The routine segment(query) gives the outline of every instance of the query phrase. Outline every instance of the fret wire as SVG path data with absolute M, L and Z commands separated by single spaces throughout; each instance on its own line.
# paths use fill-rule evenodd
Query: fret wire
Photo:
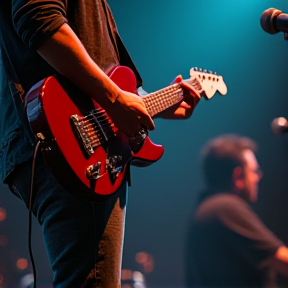
M 153 116 L 179 102 L 180 97 L 179 96 L 183 91 L 179 84 L 178 86 L 177 84 L 172 86 L 168 86 L 168 87 L 153 93 L 143 98 L 148 110 L 149 112 L 150 110 L 150 115 Z
M 169 101 L 171 97 L 166 97 L 172 94 L 165 91 L 167 93 L 154 93 L 149 96 L 151 96 L 149 100 L 152 98 L 154 99 L 150 100 L 155 102 L 155 100 L 158 102 L 166 102 L 162 100 L 166 100 L 167 103 L 168 99 Z M 181 90 L 180 91 L 178 90 L 174 90 L 172 93 L 173 97 L 178 96 L 178 95 Z

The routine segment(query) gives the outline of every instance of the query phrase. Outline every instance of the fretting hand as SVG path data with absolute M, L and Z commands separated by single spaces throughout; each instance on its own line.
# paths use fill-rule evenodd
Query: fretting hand
M 182 102 L 169 108 L 161 113 L 159 116 L 160 117 L 164 119 L 188 119 L 192 114 L 196 106 L 201 98 L 201 95 L 195 90 L 194 90 L 192 86 L 184 82 L 182 76 L 178 75 L 173 81 L 171 84 L 175 83 L 179 83 L 183 89 L 184 94 L 184 98 Z

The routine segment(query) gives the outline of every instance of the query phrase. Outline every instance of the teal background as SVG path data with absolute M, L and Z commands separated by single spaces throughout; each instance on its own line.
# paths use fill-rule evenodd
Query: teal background
M 272 7 L 288 12 L 288 0 L 203 0 L 199 1 L 189 0 L 133 0 L 108 0 L 115 17 L 120 34 L 142 76 L 145 90 L 152 92 L 166 86 L 180 73 L 185 78 L 189 77 L 189 69 L 195 66 L 214 71 L 223 76 L 229 92 L 226 96 L 215 95 L 210 101 L 201 100 L 191 118 L 185 121 L 155 120 L 156 128 L 149 136 L 154 142 L 164 145 L 165 153 L 161 160 L 147 168 L 132 168 L 132 185 L 129 195 L 123 263 L 123 268 L 135 270 L 142 268 L 135 262 L 135 254 L 141 250 L 153 255 L 155 262 L 154 271 L 145 275 L 148 287 L 183 287 L 184 245 L 188 218 L 193 206 L 198 192 L 204 185 L 199 167 L 199 151 L 208 139 L 223 133 L 236 133 L 251 137 L 259 144 L 258 159 L 264 171 L 264 177 L 260 184 L 259 201 L 253 206 L 267 226 L 288 245 L 288 183 L 287 179 L 288 163 L 288 144 L 287 135 L 277 136 L 271 131 L 270 124 L 273 119 L 280 116 L 288 117 L 288 42 L 283 40 L 283 33 L 272 35 L 265 33 L 260 26 L 260 16 L 265 9 Z M 9 236 L 11 255 L 28 257 L 27 239 L 28 221 L 26 209 L 21 202 L 10 195 L 6 187 L 1 186 L 0 203 L 7 211 L 8 218 L 0 227 Z M 33 244 L 39 281 L 48 284 L 51 276 L 48 267 L 39 226 L 34 221 L 33 236 Z

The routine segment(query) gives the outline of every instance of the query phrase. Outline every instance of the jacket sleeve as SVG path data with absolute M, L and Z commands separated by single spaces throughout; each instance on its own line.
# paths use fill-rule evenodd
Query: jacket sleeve
M 12 0 L 12 20 L 15 30 L 18 35 L 27 46 L 32 49 L 36 50 L 44 43 L 46 39 L 52 36 L 63 24 L 68 22 L 66 14 L 67 10 L 67 0 Z

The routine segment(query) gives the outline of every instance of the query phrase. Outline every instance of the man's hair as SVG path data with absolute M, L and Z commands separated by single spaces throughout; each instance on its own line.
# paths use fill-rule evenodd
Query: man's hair
M 235 167 L 239 166 L 244 167 L 246 163 L 245 162 L 242 151 L 246 149 L 249 149 L 256 153 L 257 145 L 254 141 L 247 137 L 240 136 L 235 134 L 225 134 L 211 140 L 204 146 L 201 152 L 201 162 L 203 170 L 205 180 L 209 188 L 224 189 L 232 189 L 232 174 Z

